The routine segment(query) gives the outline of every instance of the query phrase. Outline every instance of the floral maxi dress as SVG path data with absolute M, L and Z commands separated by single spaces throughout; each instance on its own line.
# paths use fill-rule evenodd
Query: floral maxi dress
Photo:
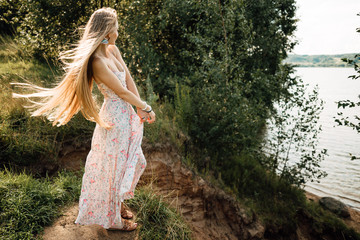
M 79 201 L 79 212 L 75 224 L 86 225 L 97 224 L 107 229 L 114 225 L 121 228 L 123 224 L 121 217 L 121 205 L 125 199 L 129 199 L 134 197 L 134 190 L 140 177 L 144 171 L 146 166 L 146 161 L 142 151 L 141 145 L 144 125 L 140 122 L 140 118 L 136 113 L 131 104 L 122 99 L 109 88 L 104 83 L 97 85 L 104 96 L 104 100 L 99 115 L 114 128 L 107 130 L 96 123 L 91 144 L 91 149 L 86 159 L 85 170 L 82 180 L 81 194 Z M 126 88 L 125 72 L 114 72 L 121 82 L 121 83 Z

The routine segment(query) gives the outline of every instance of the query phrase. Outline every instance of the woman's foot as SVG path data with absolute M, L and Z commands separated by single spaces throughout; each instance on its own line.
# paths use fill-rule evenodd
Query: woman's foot
M 123 223 L 123 227 L 121 228 L 114 226 L 107 229 L 110 230 L 117 230 L 128 231 L 132 231 L 136 229 L 137 227 L 137 223 L 135 223 L 129 220 L 123 219 L 122 218 Z
M 125 211 L 124 209 L 121 213 L 121 216 L 126 219 L 130 219 L 134 216 L 133 215 L 130 211 L 125 209 Z
M 133 213 L 132 215 L 131 211 L 125 209 L 124 205 L 122 203 L 121 212 L 121 217 L 125 218 L 126 219 L 130 219 L 133 217 Z

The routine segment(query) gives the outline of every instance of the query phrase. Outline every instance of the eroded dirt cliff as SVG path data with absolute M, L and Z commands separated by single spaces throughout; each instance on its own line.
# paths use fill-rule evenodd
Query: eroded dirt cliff
M 181 161 L 181 157 L 171 145 L 159 145 L 151 146 L 144 141 L 142 145 L 144 154 L 148 163 L 146 169 L 139 182 L 139 186 L 145 184 L 152 183 L 154 190 L 158 194 L 162 194 L 165 200 L 180 211 L 192 229 L 193 233 L 193 239 L 265 239 L 264 235 L 266 231 L 265 227 L 253 212 L 249 211 L 243 206 L 232 196 L 221 189 L 209 183 L 186 167 Z M 118 231 L 108 231 L 97 225 L 83 226 L 78 226 L 74 224 L 78 211 L 78 203 L 76 202 L 64 210 L 64 216 L 60 218 L 51 226 L 46 228 L 43 237 L 47 239 L 121 239 L 138 239 L 138 230 L 130 233 Z M 55 171 L 62 168 L 78 171 L 85 163 L 89 148 L 83 147 L 78 149 L 73 149 L 63 154 L 59 161 L 60 165 L 53 170 Z M 318 239 L 311 233 L 311 222 L 305 217 L 295 233 L 287 239 Z M 307 198 L 311 199 L 310 194 Z

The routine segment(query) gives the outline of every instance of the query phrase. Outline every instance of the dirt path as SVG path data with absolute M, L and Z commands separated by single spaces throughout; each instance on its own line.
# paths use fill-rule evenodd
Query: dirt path
M 105 229 L 99 225 L 95 224 L 87 226 L 79 226 L 74 223 L 76 219 L 79 209 L 77 201 L 70 206 L 63 209 L 64 215 L 58 219 L 56 221 L 52 226 L 45 228 L 43 236 L 43 240 L 106 240 L 116 240 L 120 239 L 127 240 L 138 240 L 138 232 L 140 224 L 137 229 L 131 232 L 115 231 L 111 231 Z

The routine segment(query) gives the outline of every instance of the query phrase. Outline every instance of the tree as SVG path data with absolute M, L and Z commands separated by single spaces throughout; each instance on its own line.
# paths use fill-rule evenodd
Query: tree
M 298 186 L 303 186 L 308 181 L 319 181 L 320 178 L 327 176 L 326 172 L 320 169 L 320 163 L 327 154 L 327 149 L 317 150 L 318 139 L 317 136 L 321 130 L 321 126 L 318 126 L 319 115 L 323 108 L 323 100 L 318 99 L 318 86 L 308 93 L 305 86 L 300 78 L 294 77 L 292 87 L 289 88 L 291 93 L 290 97 L 282 98 L 278 100 L 277 113 L 270 120 L 269 129 L 269 133 L 262 146 L 262 150 L 268 157 L 264 159 L 262 163 L 272 172 L 276 173 L 283 179 Z M 292 165 L 289 156 L 290 152 L 296 153 L 299 157 Z
M 357 133 L 360 133 L 360 117 L 359 115 L 355 115 L 355 121 L 351 120 L 350 121 L 348 116 L 344 117 L 343 112 L 338 112 L 337 115 L 341 117 L 340 118 L 334 117 L 335 121 L 338 125 L 339 126 L 341 125 L 350 127 L 357 131 Z M 341 60 L 349 64 L 353 65 L 355 71 L 356 71 L 357 75 L 352 75 L 347 78 L 349 78 L 355 80 L 359 79 L 360 77 L 360 67 L 359 62 L 360 58 L 360 54 L 355 54 L 354 59 L 344 58 Z M 339 104 L 337 105 L 338 108 L 342 107 L 343 109 L 346 108 L 352 108 L 359 107 L 360 105 L 360 101 L 356 102 L 355 102 L 348 100 L 341 100 L 335 103 Z M 354 156 L 351 152 L 350 154 L 351 160 L 360 159 L 360 157 Z M 360 33 L 360 27 L 355 30 Z M 360 13 L 358 13 L 357 16 L 360 16 Z M 360 100 L 360 93 L 358 96 Z

